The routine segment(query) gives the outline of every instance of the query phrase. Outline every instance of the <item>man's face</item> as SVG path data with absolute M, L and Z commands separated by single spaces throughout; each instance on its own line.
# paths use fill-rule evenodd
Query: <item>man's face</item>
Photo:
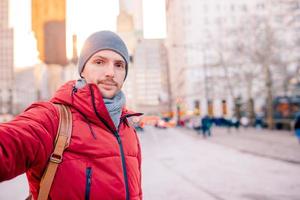
M 93 55 L 87 62 L 81 75 L 83 76 L 88 83 L 96 83 L 101 93 L 104 98 L 113 98 L 121 89 L 123 85 L 126 71 L 126 65 L 125 61 L 122 56 L 115 52 L 110 50 L 101 50 Z

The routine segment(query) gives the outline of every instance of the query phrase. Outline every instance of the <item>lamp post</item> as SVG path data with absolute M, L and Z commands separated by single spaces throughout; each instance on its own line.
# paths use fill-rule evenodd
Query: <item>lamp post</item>
M 177 126 L 181 126 L 181 114 L 180 105 L 178 102 L 176 106 L 177 116 Z
M 167 74 L 166 75 L 167 81 L 167 85 L 168 101 L 168 111 L 170 115 L 172 115 L 173 111 L 172 110 L 173 104 L 172 102 L 173 98 L 171 86 L 170 71 L 169 58 L 168 49 L 165 47 L 166 60 L 166 70 Z M 168 116 L 171 117 L 172 117 L 172 116 Z
M 207 64 L 206 51 L 203 47 L 202 52 L 203 59 L 203 63 L 202 67 L 203 65 L 204 75 L 204 91 L 206 100 L 207 108 L 207 114 L 211 117 L 213 117 L 213 106 L 211 98 L 210 100 L 209 90 L 208 79 L 207 68 Z

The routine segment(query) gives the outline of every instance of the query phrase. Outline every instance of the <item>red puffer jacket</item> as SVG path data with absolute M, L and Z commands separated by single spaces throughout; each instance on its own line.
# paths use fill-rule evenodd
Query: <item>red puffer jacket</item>
M 58 110 L 54 107 L 52 103 L 60 103 L 70 106 L 72 113 L 73 121 L 72 138 L 69 146 L 65 151 L 63 157 L 63 161 L 59 166 L 54 179 L 48 199 L 57 200 L 65 200 L 69 199 L 74 200 L 101 200 L 123 200 L 127 199 L 134 200 L 138 200 L 142 199 L 141 183 L 141 152 L 138 138 L 133 128 L 128 125 L 127 118 L 134 115 L 141 115 L 138 113 L 131 113 L 123 108 L 120 124 L 117 131 L 114 125 L 105 106 L 99 90 L 95 84 L 89 84 L 80 89 L 74 89 L 75 81 L 70 81 L 60 88 L 51 102 L 36 103 L 32 105 L 23 113 L 17 116 L 13 121 L 0 125 L 0 181 L 7 180 L 25 172 L 27 173 L 31 193 L 32 193 L 35 200 L 37 198 L 40 180 L 49 158 L 54 148 L 53 143 L 57 132 L 59 116 Z

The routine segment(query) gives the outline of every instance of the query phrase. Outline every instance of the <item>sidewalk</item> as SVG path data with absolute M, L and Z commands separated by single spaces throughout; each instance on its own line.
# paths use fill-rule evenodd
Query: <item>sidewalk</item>
M 196 131 L 190 129 L 186 129 L 188 134 L 199 139 L 205 139 L 209 142 L 215 143 L 246 153 L 253 154 L 259 156 L 282 161 L 294 164 L 300 165 L 300 145 L 297 140 L 292 131 L 272 131 L 264 129 L 257 130 L 253 128 L 246 128 L 248 129 L 242 127 L 238 130 L 231 128 L 230 132 L 227 128 L 213 127 L 212 132 L 212 137 L 208 138 L 203 138 L 201 134 L 198 135 Z

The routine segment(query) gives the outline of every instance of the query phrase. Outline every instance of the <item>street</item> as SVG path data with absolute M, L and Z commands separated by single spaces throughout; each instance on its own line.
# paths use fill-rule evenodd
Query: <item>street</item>
M 300 146 L 293 135 L 287 132 L 276 132 L 268 133 L 268 131 L 251 129 L 246 130 L 242 129 L 238 131 L 234 130 L 229 131 L 222 128 L 214 128 L 212 138 L 204 138 L 194 131 L 185 128 L 157 129 L 153 127 L 146 127 L 145 131 L 139 133 L 143 154 L 143 191 L 145 200 L 159 200 L 163 199 L 178 200 L 277 200 L 300 200 Z M 12 180 L 0 184 L 0 200 L 12 199 L 19 200 L 24 199 L 27 195 L 28 186 L 24 175 Z
M 300 199 L 300 165 L 292 162 L 287 162 L 272 157 L 262 156 L 235 149 L 236 147 L 240 148 L 238 143 L 233 139 L 243 134 L 243 129 L 236 133 L 234 129 L 229 133 L 224 129 L 212 130 L 215 135 L 211 138 L 203 139 L 201 135 L 196 135 L 194 131 L 190 131 L 185 129 L 176 129 L 162 130 L 150 128 L 150 130 L 140 135 L 143 149 L 143 180 L 144 196 L 146 200 L 170 199 L 175 200 L 198 200 L 200 199 L 211 200 L 293 200 Z M 291 148 L 297 151 L 298 159 L 300 158 L 300 146 L 292 135 L 282 136 L 285 140 L 277 136 L 282 144 L 292 143 Z M 246 141 L 251 141 L 253 153 L 257 150 L 253 144 L 257 143 L 258 148 L 262 149 L 262 142 L 253 140 L 254 134 L 252 138 L 246 137 Z M 272 153 L 266 149 L 271 149 L 270 141 L 274 140 L 273 136 L 266 142 L 264 148 L 270 155 Z M 257 139 L 260 139 L 262 134 L 265 134 L 264 138 L 269 137 L 264 132 L 256 131 Z M 249 152 L 251 151 L 249 147 L 245 145 Z M 221 144 L 222 137 L 224 141 Z M 238 141 L 242 141 L 240 137 Z

